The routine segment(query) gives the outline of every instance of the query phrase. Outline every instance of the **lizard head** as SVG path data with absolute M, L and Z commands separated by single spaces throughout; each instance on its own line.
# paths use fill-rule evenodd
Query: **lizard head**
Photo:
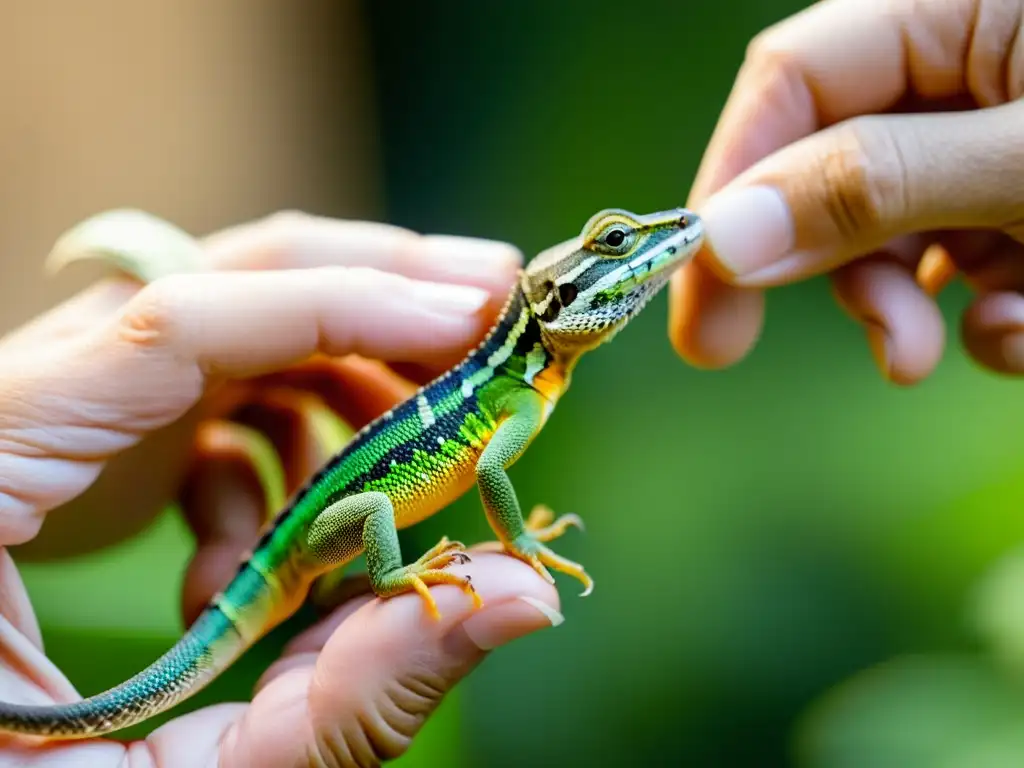
M 545 337 L 556 350 L 569 354 L 577 354 L 607 341 L 644 307 L 651 298 L 667 283 L 671 274 L 695 255 L 704 240 L 703 224 L 696 215 L 685 209 L 679 208 L 640 216 L 615 208 L 596 213 L 587 223 L 578 237 L 543 251 L 529 263 L 521 276 L 521 287 L 542 328 Z

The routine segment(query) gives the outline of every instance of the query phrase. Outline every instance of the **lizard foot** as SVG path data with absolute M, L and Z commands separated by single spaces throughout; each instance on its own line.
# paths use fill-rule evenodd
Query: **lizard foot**
M 585 586 L 581 596 L 587 596 L 592 592 L 594 585 L 593 579 L 587 574 L 582 565 L 567 559 L 553 552 L 543 543 L 551 539 L 540 538 L 539 534 L 545 535 L 553 529 L 558 529 L 559 523 L 564 517 L 549 526 L 542 527 L 539 532 L 528 531 L 504 546 L 505 551 L 527 563 L 549 583 L 554 584 L 554 580 L 547 567 L 578 579 Z M 549 538 L 554 538 L 562 533 L 572 522 L 562 524 L 557 532 Z
M 482 607 L 483 601 L 473 586 L 469 576 L 461 576 L 442 569 L 453 563 L 465 563 L 471 560 L 463 544 L 456 541 L 450 541 L 445 537 L 415 562 L 385 575 L 378 591 L 381 596 L 392 596 L 410 591 L 416 591 L 426 604 L 428 614 L 435 620 L 440 619 L 440 613 L 434 599 L 429 590 L 429 586 L 447 584 L 460 587 L 464 592 L 472 597 L 476 609 Z
M 552 510 L 545 505 L 539 504 L 534 507 L 525 523 L 525 528 L 532 536 L 535 541 L 546 543 L 562 536 L 569 527 L 575 527 L 582 531 L 586 530 L 581 518 L 575 514 L 565 514 L 556 519 Z
M 451 541 L 445 536 L 435 545 L 425 553 L 413 564 L 408 567 L 416 567 L 424 569 L 442 569 L 454 562 L 459 564 L 472 562 L 464 544 L 458 541 Z

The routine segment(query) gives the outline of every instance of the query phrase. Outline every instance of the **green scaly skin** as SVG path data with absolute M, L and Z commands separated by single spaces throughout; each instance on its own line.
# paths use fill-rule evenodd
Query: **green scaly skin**
M 671 273 L 695 254 L 704 239 L 701 220 L 683 208 L 641 216 L 618 210 L 601 211 L 588 222 L 579 237 L 541 253 L 523 271 L 498 321 L 483 343 L 455 367 L 361 430 L 267 526 L 261 540 L 224 591 L 213 598 L 181 640 L 151 666 L 115 688 L 75 703 L 41 706 L 0 703 L 0 730 L 65 739 L 93 737 L 133 725 L 167 709 L 203 688 L 261 637 L 293 613 L 305 599 L 314 581 L 336 571 L 365 551 L 370 587 L 381 598 L 416 590 L 430 615 L 438 616 L 429 585 L 458 585 L 480 605 L 469 579 L 445 570 L 447 564 L 468 560 L 462 544 L 445 539 L 413 563 L 404 566 L 397 531 L 436 512 L 476 484 L 490 524 L 506 552 L 528 563 L 550 582 L 549 567 L 582 580 L 587 595 L 594 584 L 582 567 L 555 554 L 546 544 L 580 521 L 574 514 L 555 519 L 548 509 L 538 506 L 526 521 L 506 469 L 522 455 L 549 417 L 581 355 L 612 337 L 665 285 Z

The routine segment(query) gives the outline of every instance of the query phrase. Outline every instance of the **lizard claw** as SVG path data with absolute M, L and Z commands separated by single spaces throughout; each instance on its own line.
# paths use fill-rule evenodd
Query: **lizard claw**
M 427 570 L 432 569 L 442 569 L 453 563 L 462 564 L 471 562 L 471 558 L 465 550 L 465 546 L 462 542 L 450 540 L 445 536 L 433 547 L 421 556 L 412 566 Z
M 555 553 L 546 546 L 531 533 L 527 532 L 505 547 L 507 552 L 530 565 L 536 572 L 550 584 L 555 584 L 554 579 L 548 569 L 550 568 L 578 579 L 584 584 L 584 590 L 580 596 L 588 596 L 593 590 L 594 584 L 593 580 L 586 572 L 582 566 Z
M 563 535 L 569 527 L 576 527 L 582 532 L 586 530 L 581 517 L 573 513 L 562 515 L 556 519 L 551 509 L 545 505 L 536 505 L 525 522 L 525 527 L 535 540 L 541 542 L 549 542 Z
M 429 550 L 415 562 L 402 568 L 388 577 L 393 584 L 390 590 L 392 594 L 413 590 L 418 593 L 425 603 L 428 614 L 437 621 L 441 618 L 436 602 L 430 593 L 429 586 L 446 584 L 460 587 L 464 593 L 472 597 L 475 609 L 483 606 L 483 600 L 473 586 L 470 576 L 457 574 L 442 570 L 453 563 L 463 564 L 471 561 L 463 543 L 443 537 L 440 542 Z

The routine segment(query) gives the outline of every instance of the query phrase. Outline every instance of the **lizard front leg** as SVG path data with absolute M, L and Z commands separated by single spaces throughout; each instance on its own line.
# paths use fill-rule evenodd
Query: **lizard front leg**
M 573 562 L 554 553 L 545 543 L 559 537 L 571 526 L 582 527 L 582 522 L 577 515 L 566 515 L 556 519 L 547 507 L 539 506 L 534 509 L 529 520 L 524 520 L 516 493 L 506 470 L 524 451 L 542 424 L 544 404 L 538 392 L 524 391 L 512 395 L 506 406 L 507 416 L 501 423 L 482 453 L 476 466 L 477 482 L 490 525 L 506 551 L 529 564 L 550 583 L 554 583 L 547 566 L 576 578 L 584 584 L 584 596 L 593 590 L 593 581 L 580 564 Z
M 341 565 L 353 559 L 361 550 L 365 551 L 368 577 L 372 590 L 377 596 L 385 598 L 412 591 L 417 592 L 425 602 L 429 614 L 435 619 L 440 618 L 436 603 L 427 588 L 432 585 L 449 584 L 458 586 L 473 597 L 475 606 L 480 608 L 482 601 L 474 589 L 468 576 L 461 576 L 442 570 L 452 562 L 467 562 L 469 558 L 460 542 L 453 542 L 445 538 L 412 564 L 403 567 L 393 505 L 388 496 L 380 492 L 365 492 L 346 497 L 334 503 L 317 516 L 310 527 L 307 539 L 310 552 L 323 563 Z

